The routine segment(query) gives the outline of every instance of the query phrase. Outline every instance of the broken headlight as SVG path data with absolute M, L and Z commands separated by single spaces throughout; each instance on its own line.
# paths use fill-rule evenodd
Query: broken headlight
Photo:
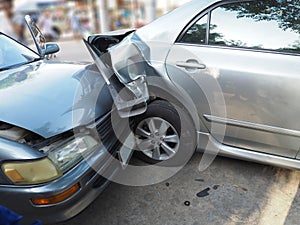
M 75 166 L 78 162 L 82 160 L 84 156 L 85 156 L 94 150 L 96 146 L 100 143 L 96 141 L 92 136 L 86 135 L 87 136 L 74 137 L 65 142 L 54 149 L 50 151 L 49 150 L 48 156 L 58 167 L 62 172 L 65 172 Z

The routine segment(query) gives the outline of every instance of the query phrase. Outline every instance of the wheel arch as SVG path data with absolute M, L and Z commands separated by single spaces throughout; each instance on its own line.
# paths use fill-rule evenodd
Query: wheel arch
M 184 110 L 191 119 L 193 123 L 195 131 L 197 132 L 201 130 L 202 131 L 207 132 L 207 130 L 199 115 L 197 111 L 197 108 L 194 106 L 195 104 L 192 99 L 186 94 L 184 94 L 174 85 L 165 81 L 159 84 L 155 83 L 150 83 L 148 86 L 150 99 L 149 97 L 149 103 L 150 103 L 156 100 L 164 100 L 173 103 Z

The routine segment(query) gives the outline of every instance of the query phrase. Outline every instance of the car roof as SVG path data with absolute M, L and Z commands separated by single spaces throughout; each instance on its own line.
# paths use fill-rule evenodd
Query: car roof
M 202 11 L 211 5 L 223 1 L 219 0 L 194 0 L 178 8 L 157 19 L 151 23 L 137 30 L 136 32 L 141 39 L 145 41 L 162 42 L 170 43 L 174 43 L 176 39 L 185 26 L 195 17 Z

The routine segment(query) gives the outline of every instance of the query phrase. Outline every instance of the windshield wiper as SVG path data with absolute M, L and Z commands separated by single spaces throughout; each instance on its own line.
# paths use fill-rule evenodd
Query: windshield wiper
M 12 68 L 10 67 L 2 67 L 4 68 L 0 68 L 0 72 L 4 71 L 5 70 Z
M 41 58 L 31 58 L 31 60 L 29 61 L 17 64 L 11 65 L 4 67 L 0 68 L 0 72 L 3 71 L 10 69 L 11 69 L 21 66 L 25 65 L 41 60 Z
M 37 57 L 29 56 L 25 54 L 22 54 L 22 56 L 28 61 L 24 63 L 31 63 L 36 61 L 41 60 L 41 57 Z
M 34 58 L 30 61 L 27 63 L 30 63 L 38 61 L 42 59 L 43 58 L 37 57 L 39 58 Z

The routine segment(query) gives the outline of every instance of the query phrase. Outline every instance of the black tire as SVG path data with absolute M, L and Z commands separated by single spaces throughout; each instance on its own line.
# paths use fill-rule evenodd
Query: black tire
M 196 132 L 192 120 L 185 110 L 164 100 L 156 100 L 148 105 L 147 110 L 145 113 L 134 118 L 134 123 L 133 132 L 137 141 L 135 155 L 140 159 L 149 164 L 158 164 L 166 166 L 182 166 L 187 163 L 195 151 L 196 143 Z M 145 145 L 147 150 L 143 149 Z M 153 129 L 149 129 L 151 125 Z

